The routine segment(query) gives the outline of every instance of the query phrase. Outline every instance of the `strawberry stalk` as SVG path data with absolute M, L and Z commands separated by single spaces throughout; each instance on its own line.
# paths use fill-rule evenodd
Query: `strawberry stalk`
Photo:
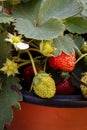
M 87 87 L 87 84 L 79 79 L 73 72 L 70 72 L 70 76 L 71 75 L 81 84 Z
M 46 57 L 44 67 L 44 73 L 46 71 L 47 59 Z
M 29 48 L 29 51 L 35 51 L 41 53 L 38 49 L 34 48 Z
M 30 61 L 25 61 L 25 62 L 18 64 L 18 68 L 20 68 L 20 67 L 30 63 Z
M 32 56 L 30 52 L 28 50 L 27 52 L 30 58 L 33 69 L 35 76 L 37 73 L 37 72 L 34 61 Z
M 77 59 L 75 63 L 76 65 L 83 57 L 87 56 L 87 53 L 84 54 Z
M 35 65 L 33 58 L 30 52 L 27 50 L 27 52 L 30 58 L 33 69 L 35 75 L 37 75 L 37 71 Z M 32 84 L 29 91 L 31 92 L 32 90 Z

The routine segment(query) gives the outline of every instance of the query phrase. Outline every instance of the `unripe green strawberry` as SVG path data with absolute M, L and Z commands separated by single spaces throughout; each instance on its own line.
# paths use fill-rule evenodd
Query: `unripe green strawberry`
M 76 54 L 76 55 L 78 58 L 82 56 L 84 54 L 80 51 L 79 50 Z
M 82 46 L 80 50 L 81 50 L 82 53 L 87 53 L 87 43 L 85 42 Z
M 83 58 L 83 62 L 86 67 L 87 65 L 87 55 Z
M 56 92 L 56 88 L 55 83 L 54 81 L 50 75 L 44 72 L 41 72 L 39 73 L 35 76 L 33 80 L 32 87 L 36 95 L 37 95 L 42 98 L 50 98 L 54 96 Z
M 81 84 L 80 87 L 82 93 L 85 98 L 87 98 L 87 87 Z M 83 75 L 81 79 L 81 81 L 82 81 L 87 84 L 87 72 L 83 73 Z

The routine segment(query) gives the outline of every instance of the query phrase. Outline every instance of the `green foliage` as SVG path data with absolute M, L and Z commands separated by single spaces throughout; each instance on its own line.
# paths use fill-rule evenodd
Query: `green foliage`
M 25 4 L 17 6 L 14 10 L 13 14 L 16 19 L 15 25 L 15 29 L 19 31 L 19 33 L 21 33 L 25 35 L 26 37 L 35 39 L 40 40 L 46 40 L 55 38 L 61 34 L 64 30 L 64 26 L 61 19 L 67 18 L 76 14 L 80 12 L 81 11 L 81 7 L 80 3 L 76 2 L 72 0 L 66 0 L 65 2 L 62 0 L 54 0 L 48 1 L 50 0 L 42 1 L 42 3 L 41 0 L 36 1 L 37 0 L 30 2 L 30 4 L 25 5 Z M 73 11 L 72 6 L 74 6 L 74 10 Z M 29 14 L 27 13 L 28 11 L 29 13 Z M 28 26 L 25 26 L 26 25 Z
M 87 3 L 85 4 L 84 4 L 83 8 L 82 15 L 87 17 Z
M 10 122 L 12 120 L 13 116 L 12 107 L 11 109 L 12 105 L 17 104 L 18 101 L 22 101 L 22 97 L 21 93 L 17 92 L 14 88 L 14 90 L 12 90 L 11 86 L 15 86 L 16 88 L 16 89 L 20 90 L 20 86 L 18 82 L 18 79 L 15 77 L 8 77 L 0 72 L 0 130 L 3 130 L 5 124 Z M 5 39 L 7 35 L 6 31 L 5 33 L 0 34 L 0 68 L 1 68 L 3 64 L 6 60 L 6 58 L 12 59 L 10 58 L 12 58 L 10 54 L 11 48 L 11 44 L 10 44 L 6 42 L 5 43 Z
M 77 48 L 76 45 L 75 45 L 73 40 L 71 40 L 73 39 L 68 36 L 59 36 L 58 38 L 53 40 L 53 44 L 54 48 L 56 48 L 54 52 L 54 55 L 57 55 L 63 51 L 64 52 L 68 54 L 72 53 L 70 52 L 75 52 L 75 48 Z
M 42 24 L 40 24 L 35 20 L 38 18 L 34 18 L 39 14 L 36 13 L 37 7 L 34 13 L 34 11 L 28 11 L 30 10 L 29 6 L 23 6 L 25 7 L 21 6 L 23 7 L 19 7 L 16 9 L 15 10 L 15 16 L 16 18 L 17 16 L 15 25 L 17 30 L 21 33 L 25 35 L 26 37 L 35 39 L 40 40 L 44 40 L 42 39 L 46 40 L 53 39 L 55 37 L 56 37 L 61 34 L 64 30 L 64 26 L 61 21 L 56 18 L 51 18 L 46 21 Z M 25 12 L 30 12 L 30 15 L 29 15 Z M 19 8 L 19 10 L 17 9 Z M 18 14 L 17 12 L 18 10 Z M 28 26 L 25 26 L 26 25 Z
M 8 34 L 4 33 L 2 34 L 0 34 L 0 67 L 2 67 L 2 65 L 6 60 L 7 57 L 11 59 L 11 54 L 10 56 L 11 48 L 11 44 L 10 44 L 6 42 L 5 41 L 6 35 Z
M 80 49 L 83 43 L 84 43 L 84 39 L 80 36 L 76 35 L 70 35 L 72 39 L 73 39 L 76 46 Z
M 0 130 L 3 130 L 5 124 L 10 123 L 13 118 L 13 114 L 11 106 L 12 107 L 16 102 L 17 104 L 17 102 L 22 100 L 22 96 L 20 92 L 19 94 L 19 90 L 18 92 L 14 89 L 13 91 L 12 86 L 15 86 L 16 89 L 20 90 L 20 85 L 18 83 L 17 79 L 14 77 L 10 77 L 6 78 L 5 76 L 2 76 L 3 80 L 3 85 L 2 83 L 3 87 L 3 88 L 0 92 Z
M 87 0 L 79 0 L 83 3 L 87 3 Z
M 40 53 L 36 54 L 38 52 L 40 52 L 39 43 L 43 40 L 53 40 L 53 47 L 56 48 L 53 55 L 57 55 L 63 51 L 64 52 L 68 54 L 78 51 L 84 42 L 86 40 L 82 38 L 82 34 L 87 33 L 87 0 L 34 0 L 3 0 L 1 1 L 0 2 L 0 70 L 4 64 L 5 63 L 7 58 L 14 61 L 18 66 L 19 67 L 26 64 L 31 63 L 30 59 L 25 58 L 25 57 L 28 53 L 29 49 L 35 51 L 35 57 L 34 56 L 35 63 L 39 62 L 42 66 L 40 67 L 44 66 L 44 71 L 46 68 L 47 59 L 46 55 L 45 57 Z M 9 76 L 9 77 L 1 71 L 0 72 L 0 130 L 4 130 L 4 125 L 8 123 L 13 119 L 13 115 L 12 106 L 17 109 L 21 109 L 19 101 L 22 101 L 22 96 L 20 92 L 21 88 L 17 77 L 15 76 Z M 23 43 L 29 43 L 30 45 L 26 53 L 23 52 L 27 50 L 20 51 L 15 49 L 14 45 L 10 43 L 5 41 L 7 37 L 8 32 L 12 34 L 12 36 L 18 36 L 20 33 L 23 37 L 22 36 Z M 72 71 L 79 77 L 80 77 L 82 72 L 87 71 L 87 58 L 86 60 L 86 68 L 84 68 L 80 62 L 76 66 L 74 70 Z M 53 70 L 50 73 L 51 67 L 47 66 L 49 73 L 52 74 L 55 80 L 56 81 L 61 80 L 57 78 L 60 74 L 62 72 L 58 70 L 57 72 Z M 16 56 L 12 57 L 11 52 L 13 48 L 13 52 L 15 51 L 16 55 Z M 17 41 L 19 37 L 15 37 L 14 41 Z M 74 84 L 78 86 L 78 83 L 75 82 L 75 79 L 72 78 L 73 80 L 76 84 Z M 34 82 L 36 83 L 39 81 L 37 80 Z M 45 62 L 45 67 L 44 65 Z
M 41 4 L 40 10 L 39 11 L 38 18 L 40 22 L 43 22 L 43 20 L 47 20 L 52 17 L 57 17 L 58 19 L 62 19 L 70 17 L 77 14 L 81 11 L 82 8 L 80 3 L 73 0 L 72 1 L 70 0 L 65 0 L 67 1 L 61 0 L 49 0 L 51 1 L 47 0 L 45 2 L 44 0 Z M 75 9 L 72 8 L 73 6 L 74 8 Z
M 76 65 L 75 69 L 73 71 L 74 75 L 75 74 L 80 80 L 82 75 L 81 74 L 85 72 L 86 71 L 87 71 L 86 67 L 85 69 L 83 65 L 84 64 L 78 63 L 80 64 Z M 79 88 L 79 84 L 80 85 L 78 81 L 76 81 L 76 80 L 72 75 L 71 79 L 72 77 L 72 81 L 75 86 Z
M 20 34 L 21 33 L 25 35 L 26 37 L 35 39 L 40 40 L 49 40 L 55 38 L 59 35 L 64 31 L 64 26 L 63 25 L 58 19 L 54 18 L 51 19 L 46 22 L 42 25 L 38 26 L 35 27 L 29 20 L 18 18 L 18 19 L 15 24 L 17 31 L 18 29 Z M 27 25 L 27 27 L 26 29 L 24 25 Z
M 13 22 L 13 18 L 8 15 L 4 13 L 1 13 L 0 16 L 0 23 L 8 23 Z
M 67 30 L 73 33 L 75 33 L 82 34 L 87 33 L 87 18 L 81 17 L 71 17 L 73 18 L 69 18 L 64 21 L 64 23 L 66 27 Z

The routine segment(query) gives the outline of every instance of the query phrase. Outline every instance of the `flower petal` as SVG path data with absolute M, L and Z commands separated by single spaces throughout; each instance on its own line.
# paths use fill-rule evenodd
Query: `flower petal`
M 30 48 L 29 47 L 29 45 L 21 42 L 16 45 L 19 49 L 21 49 L 22 50 Z
M 5 37 L 5 41 L 12 43 L 12 39 L 6 38 Z

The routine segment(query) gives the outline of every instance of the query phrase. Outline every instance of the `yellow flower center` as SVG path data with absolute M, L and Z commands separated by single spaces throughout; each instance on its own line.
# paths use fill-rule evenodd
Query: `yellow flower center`
M 54 47 L 52 47 L 52 40 L 48 40 L 50 41 L 42 41 L 40 44 L 40 50 L 42 54 L 46 56 L 50 56 L 53 52 L 54 51 Z
M 15 35 L 12 39 L 13 43 L 19 43 L 20 41 L 20 37 L 16 36 Z
M 13 75 L 13 76 L 18 73 L 20 72 L 18 72 L 18 68 L 17 63 L 14 63 L 14 61 L 12 61 L 8 59 L 7 58 L 6 63 L 2 64 L 4 65 L 0 70 L 4 72 L 6 75 L 7 73 L 7 76 Z
M 48 53 L 49 54 L 53 52 L 53 48 L 50 44 L 46 44 L 44 47 L 44 51 L 45 49 Z
M 11 65 L 9 66 L 8 67 L 9 72 L 10 71 L 14 71 L 14 67 Z

